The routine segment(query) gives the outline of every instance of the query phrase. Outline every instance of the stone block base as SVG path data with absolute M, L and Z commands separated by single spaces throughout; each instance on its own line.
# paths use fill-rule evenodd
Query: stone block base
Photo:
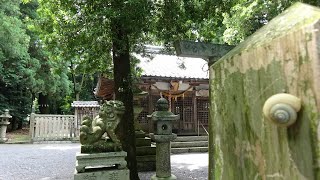
M 127 164 L 125 160 L 127 153 L 123 151 L 119 152 L 115 152 L 101 153 L 88 154 L 78 153 L 76 156 L 76 168 L 77 172 L 82 173 L 83 173 L 88 170 L 96 168 L 110 167 L 120 169 L 125 169 Z
M 122 169 L 118 170 L 116 169 L 114 170 L 108 170 L 94 171 L 90 172 L 78 173 L 76 172 L 74 176 L 74 180 L 129 180 L 129 170 L 127 169 Z
M 140 130 L 136 130 L 135 133 L 135 137 L 138 138 L 145 138 L 146 137 L 146 133 L 144 131 Z
M 151 144 L 151 140 L 148 136 L 147 138 L 145 132 L 141 131 L 137 131 L 135 132 L 136 136 L 136 142 L 137 168 L 139 172 L 148 171 L 155 171 L 156 169 L 156 147 L 153 147 Z
M 156 147 L 149 146 L 146 146 L 142 147 L 136 147 L 136 155 L 139 156 L 154 155 L 156 154 Z
M 151 146 L 151 139 L 147 137 L 143 137 L 145 138 L 136 138 L 136 147 Z
M 0 138 L 0 143 L 4 143 L 8 141 L 8 138 Z
M 151 180 L 177 180 L 176 176 L 172 174 L 171 175 L 170 177 L 158 177 L 155 175 L 154 174 L 151 178 Z
M 137 158 L 137 168 L 139 172 L 148 171 L 155 171 L 156 169 L 156 156 L 154 155 L 147 155 L 145 156 L 139 156 L 135 157 Z

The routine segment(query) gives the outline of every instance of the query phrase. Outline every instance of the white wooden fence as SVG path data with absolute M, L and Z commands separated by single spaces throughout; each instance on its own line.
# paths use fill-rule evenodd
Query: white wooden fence
M 52 141 L 73 140 L 78 140 L 79 138 L 79 131 L 76 125 L 75 119 L 75 115 L 52 115 L 36 114 L 32 113 L 30 117 L 30 132 L 31 138 L 33 142 L 38 141 Z

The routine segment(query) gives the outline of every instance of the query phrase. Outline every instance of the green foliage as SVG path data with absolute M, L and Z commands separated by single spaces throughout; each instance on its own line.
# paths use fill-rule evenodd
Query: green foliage
M 103 73 L 110 73 L 112 70 L 112 41 L 111 39 L 112 35 L 110 25 L 112 19 L 115 22 L 121 20 L 121 23 L 126 25 L 121 29 L 130 35 L 130 43 L 135 44 L 141 35 L 141 29 L 145 29 L 151 18 L 147 18 L 146 14 L 150 12 L 151 5 L 150 1 L 144 0 L 126 1 L 123 6 L 117 1 L 75 1 L 40 0 L 40 7 L 38 11 L 41 17 L 36 28 L 41 33 L 41 37 L 45 43 L 45 48 L 51 51 L 50 57 L 68 66 L 71 73 L 70 77 L 73 82 L 73 89 L 75 98 L 83 100 L 90 98 L 92 95 L 92 90 L 86 88 L 86 83 L 91 80 L 96 74 Z
M 19 1 L 16 0 L 12 1 L 1 1 L 0 4 L 0 63 L 1 63 L 0 67 L 1 81 L 5 83 L 8 86 L 18 82 L 26 82 L 25 77 L 32 81 L 31 76 L 32 72 L 28 68 L 28 64 L 30 63 L 30 59 L 29 55 L 27 51 L 30 38 L 26 34 L 25 29 L 23 29 L 23 25 L 19 17 Z
M 32 75 L 35 73 L 35 69 L 30 66 L 33 60 L 28 53 L 28 48 L 30 37 L 27 35 L 20 17 L 19 5 L 21 1 L 17 0 L 13 0 L 11 1 L 0 1 L 0 110 L 9 109 L 11 114 L 16 118 L 21 119 L 26 116 L 32 101 L 29 99 L 31 96 L 29 89 L 31 87 L 35 80 Z
M 32 64 L 36 70 L 34 77 L 37 81 L 33 84 L 32 91 L 33 93 L 37 93 L 52 94 L 63 92 L 68 93 L 69 89 L 70 89 L 67 75 L 68 71 L 64 63 L 57 62 L 53 58 L 49 57 L 50 53 L 43 48 L 43 44 L 39 36 L 39 32 L 36 30 L 35 25 L 39 19 L 37 12 L 38 6 L 39 6 L 37 0 L 31 0 L 26 3 L 20 4 L 22 16 L 27 32 L 30 37 L 30 40 L 28 52 L 33 60 Z
M 9 1 L 0 1 L 0 112 L 7 108 L 13 116 L 13 122 L 17 122 L 21 127 L 21 120 L 25 118 L 31 111 L 33 99 L 40 92 L 53 95 L 62 95 L 67 94 L 70 88 L 66 68 L 48 58 L 47 52 L 42 48 L 43 46 L 38 34 L 35 30 L 34 23 L 39 18 L 36 11 L 38 4 L 36 0 L 23 1 L 23 3 L 19 0 L 13 0 Z M 12 123 L 15 128 L 16 124 Z M 59 96 L 55 99 L 59 99 Z
M 150 20 L 145 17 L 149 10 L 150 2 L 146 0 L 135 0 L 127 1 L 123 7 L 118 6 L 116 1 L 111 4 L 111 1 L 71 1 L 41 0 L 39 12 L 42 18 L 39 24 L 43 35 L 42 37 L 45 41 L 48 48 L 57 50 L 57 54 L 69 62 L 73 73 L 77 75 L 80 74 L 91 74 L 99 72 L 105 72 L 106 69 L 110 69 L 110 64 L 112 63 L 111 52 L 112 48 L 110 24 L 112 19 L 118 20 L 121 19 L 122 23 L 127 25 L 122 29 L 130 34 L 133 40 L 142 33 L 138 30 L 144 28 Z
M 57 64 L 62 64 L 67 70 L 72 75 L 68 77 L 73 81 L 73 90 L 79 92 L 81 88 L 83 80 L 80 80 L 79 85 L 76 81 L 78 75 L 85 74 L 91 70 L 87 67 L 88 62 L 87 56 L 89 51 L 84 52 L 86 48 L 78 45 L 82 43 L 83 37 L 87 36 L 81 31 L 81 27 L 75 24 L 71 14 L 75 11 L 74 7 L 66 10 L 66 11 L 61 7 L 61 3 L 56 3 L 53 1 L 39 1 L 40 5 L 38 12 L 41 17 L 37 22 L 35 28 L 41 35 L 41 39 L 44 40 L 45 46 L 44 46 L 47 50 L 51 52 L 49 55 L 50 59 Z M 69 27 L 73 27 L 72 31 L 68 31 Z M 94 61 L 91 63 L 97 65 Z M 72 44 L 74 48 L 70 48 Z M 80 23 L 84 23 L 83 21 Z M 83 76 L 85 79 L 85 75 Z
M 155 27 L 153 30 L 153 34 L 156 34 L 158 40 L 164 41 L 164 44 L 172 44 L 175 40 L 184 39 L 200 41 L 217 42 L 221 42 L 222 38 L 223 28 L 219 28 L 222 22 L 221 10 L 226 8 L 225 6 L 229 3 L 225 1 L 220 2 L 207 0 L 202 1 L 196 0 L 167 0 L 163 1 L 158 1 L 155 4 L 156 10 L 155 23 Z
M 32 109 L 33 107 L 32 112 L 39 114 L 40 113 L 39 109 L 38 98 L 35 98 L 32 103 Z
M 274 17 L 281 12 L 290 5 L 293 3 L 287 0 L 281 1 L 271 1 L 259 0 L 243 1 L 239 0 L 234 6 L 232 6 L 229 12 L 223 12 L 224 19 L 223 23 L 226 27 L 226 30 L 224 32 L 224 41 L 230 44 L 236 44 L 241 41 L 242 41 L 248 36 L 255 32 L 259 28 L 265 24 L 266 24 Z
M 71 107 L 71 103 L 72 103 L 74 99 L 70 96 L 68 95 L 69 96 L 65 96 L 62 102 L 60 107 L 61 109 L 61 114 L 73 114 L 74 112 L 72 108 Z
M 73 1 L 62 1 L 42 0 L 40 3 L 39 13 L 41 17 L 39 23 L 42 36 L 46 44 L 47 48 L 55 53 L 50 55 L 61 58 L 59 60 L 64 60 L 70 68 L 73 74 L 77 75 L 82 74 L 91 74 L 106 68 L 106 64 L 111 61 L 109 35 L 107 21 L 102 20 L 101 16 L 105 12 L 99 12 L 101 17 L 96 17 L 96 15 L 88 16 L 89 10 L 93 11 L 93 9 L 86 9 L 87 5 L 82 1 L 75 2 Z M 90 5 L 90 0 L 86 2 Z
M 248 1 L 240 0 L 235 0 L 232 6 L 226 11 L 222 12 L 223 16 L 223 24 L 225 28 L 223 35 L 223 39 L 226 43 L 231 44 L 237 44 L 242 41 L 247 37 L 252 34 L 258 29 L 269 22 L 273 18 L 279 14 L 295 2 L 299 2 L 299 0 L 279 0 L 275 1 L 267 0 L 252 0 Z M 320 5 L 317 1 L 313 0 L 309 0 L 301 1 L 300 2 L 308 3 L 312 5 Z

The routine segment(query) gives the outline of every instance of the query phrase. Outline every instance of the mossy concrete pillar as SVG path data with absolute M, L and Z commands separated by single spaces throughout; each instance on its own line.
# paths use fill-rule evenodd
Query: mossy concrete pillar
M 171 150 L 171 146 L 170 141 L 174 140 L 177 136 L 177 135 L 172 133 L 172 123 L 173 121 L 178 119 L 179 117 L 178 115 L 174 115 L 173 113 L 168 111 L 168 107 L 169 107 L 168 101 L 164 98 L 160 98 L 157 102 L 157 111 L 156 111 L 150 115 L 150 116 L 155 123 L 156 123 L 156 127 L 155 134 L 150 134 L 151 138 L 155 141 L 156 141 L 156 174 L 150 178 L 153 180 L 174 180 L 177 178 L 172 174 L 171 173 L 171 164 L 170 160 Z
M 270 179 L 311 180 L 320 179 L 320 72 L 320 9 L 298 2 L 275 18 L 220 59 L 210 67 L 210 103 L 209 144 L 209 180 L 238 180 L 257 179 L 266 180 Z M 263 112 L 263 107 L 267 100 L 274 95 L 283 93 L 292 95 L 301 100 L 301 108 L 294 108 L 297 112 L 296 120 L 284 126 L 284 115 L 279 115 L 279 122 L 269 119 Z

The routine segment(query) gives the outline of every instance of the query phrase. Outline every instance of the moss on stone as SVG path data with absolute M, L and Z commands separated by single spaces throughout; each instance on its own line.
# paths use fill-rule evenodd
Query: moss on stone
M 230 73 L 220 66 L 216 66 L 212 72 L 214 77 L 211 81 L 210 102 L 211 100 L 210 125 L 210 133 L 215 134 L 209 139 L 215 141 L 210 143 L 210 147 L 214 146 L 214 161 L 208 164 L 214 164 L 214 171 L 209 170 L 209 177 L 215 177 L 215 179 L 265 179 L 272 176 L 285 177 L 291 177 L 291 179 L 300 179 L 304 177 L 312 179 L 314 170 L 310 162 L 314 161 L 311 151 L 312 137 L 316 137 L 315 134 L 311 136 L 309 131 L 311 122 L 315 122 L 318 114 L 314 105 L 311 109 L 303 109 L 299 116 L 299 123 L 287 129 L 278 127 L 265 119 L 262 113 L 262 107 L 267 98 L 274 94 L 280 93 L 290 90 L 284 77 L 281 61 L 275 60 L 266 67 L 256 70 L 250 69 L 244 73 L 238 72 Z M 306 82 L 300 85 L 302 89 L 306 88 L 311 89 L 310 85 L 303 87 L 311 81 L 306 80 Z
M 96 143 L 88 145 L 81 145 L 81 153 L 87 153 L 89 154 L 94 153 L 98 153 L 113 152 L 120 151 L 120 149 L 117 149 L 117 147 L 114 142 L 112 142 L 109 138 L 106 142 L 106 140 L 101 140 L 96 142 Z
M 317 42 L 314 38 L 319 39 L 314 25 L 320 18 L 320 9 L 305 4 L 297 3 L 254 34 L 210 67 L 210 118 L 209 127 L 210 131 L 209 138 L 209 179 L 267 179 L 271 178 L 280 179 L 320 179 L 320 145 L 318 137 L 320 113 L 316 110 L 319 108 L 316 99 L 320 94 L 315 91 L 313 71 L 320 71 L 314 67 L 312 63 L 319 60 L 314 58 L 314 52 L 318 55 Z M 272 95 L 283 92 L 290 93 L 302 99 L 302 108 L 298 114 L 298 121 L 288 128 L 278 127 L 263 116 L 262 109 L 265 101 Z

